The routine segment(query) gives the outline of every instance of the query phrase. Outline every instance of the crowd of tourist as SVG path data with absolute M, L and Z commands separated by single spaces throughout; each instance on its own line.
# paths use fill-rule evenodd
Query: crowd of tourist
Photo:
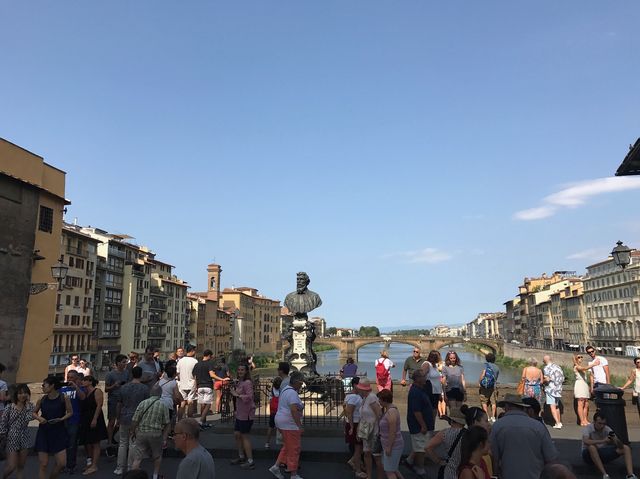
M 406 420 L 411 439 L 410 454 L 401 461 L 418 476 L 428 477 L 428 471 L 437 468 L 437 477 L 445 479 L 489 479 L 493 477 L 511 478 L 576 477 L 558 461 L 558 453 L 542 417 L 544 404 L 553 420 L 553 428 L 562 429 L 561 401 L 565 379 L 563 370 L 549 354 L 544 355 L 542 369 L 538 368 L 537 360 L 531 358 L 523 369 L 517 393 L 498 396 L 497 384 L 500 373 L 494 354 L 489 353 L 477 383 L 480 407 L 466 405 L 469 383 L 457 352 L 449 351 L 442 362 L 438 351 L 431 351 L 425 359 L 417 346 L 404 363 L 400 386 L 411 385 L 407 395 Z M 393 365 L 383 351 L 375 366 L 378 393 L 374 396 L 367 378 L 349 377 L 353 390 L 344 400 L 345 438 L 353 453 L 348 463 L 357 478 L 402 478 L 399 465 L 404 444 L 396 429 L 399 417 L 393 401 L 393 386 L 388 379 Z M 596 468 L 604 479 L 609 479 L 604 465 L 618 458 L 623 458 L 628 479 L 637 479 L 633 472 L 631 451 L 606 424 L 606 416 L 598 410 L 590 423 L 588 416 L 588 400 L 599 387 L 611 383 L 607 358 L 597 355 L 593 347 L 587 346 L 585 350 L 591 360 L 583 362 L 581 353 L 573 356 L 578 420 L 583 427 L 582 440 L 582 457 L 585 463 Z M 634 367 L 622 389 L 633 385 L 634 405 L 640 391 L 640 358 L 634 358 Z M 436 418 L 446 421 L 448 427 L 435 431 Z
M 239 362 L 233 378 L 224 358 L 216 358 L 206 349 L 198 361 L 194 347 L 179 348 L 165 363 L 161 363 L 155 350 L 147 348 L 142 358 L 136 353 L 117 356 L 101 387 L 86 362 L 74 354 L 64 372 L 64 382 L 52 375 L 42 381 L 42 396 L 33 404 L 28 384 L 7 385 L 1 378 L 4 366 L 0 364 L 0 445 L 7 455 L 2 477 L 24 477 L 24 467 L 30 447 L 38 454 L 39 478 L 56 478 L 61 472 L 78 473 L 78 446 L 84 446 L 83 475 L 91 475 L 100 469 L 101 443 L 107 441 L 106 455 L 117 458 L 114 474 L 136 478 L 145 459 L 152 459 L 154 479 L 161 477 L 163 451 L 169 439 L 185 454 L 176 477 L 182 479 L 214 478 L 215 466 L 211 454 L 199 444 L 200 432 L 212 427 L 207 421 L 211 414 L 221 413 L 223 391 L 227 390 L 233 403 L 234 431 L 237 456 L 229 462 L 245 470 L 255 469 L 251 438 L 256 409 L 251 357 Z M 402 417 L 394 397 L 391 371 L 395 366 L 384 350 L 375 362 L 375 382 L 357 374 L 358 368 L 351 357 L 340 372 L 346 395 L 344 400 L 345 440 L 352 454 L 347 462 L 358 479 L 403 479 L 400 463 L 422 478 L 435 469 L 439 479 L 541 478 L 544 471 L 550 477 L 575 477 L 558 462 L 558 453 L 541 416 L 546 405 L 557 429 L 562 428 L 561 401 L 566 377 L 550 355 L 544 355 L 542 370 L 533 357 L 523 369 L 517 393 L 498 396 L 499 368 L 490 352 L 477 382 L 466 379 L 460 357 L 453 349 L 442 358 L 437 350 L 425 357 L 417 346 L 403 364 L 400 386 L 409 387 L 405 408 L 410 441 L 406 448 L 401 431 Z M 622 457 L 629 479 L 634 479 L 631 451 L 607 424 L 607 417 L 599 410 L 589 422 L 589 399 L 599 387 L 610 384 L 608 361 L 590 346 L 584 349 L 590 360 L 577 353 L 573 357 L 574 389 L 579 423 L 583 426 L 582 459 L 608 479 L 606 464 Z M 306 377 L 282 361 L 269 390 L 269 426 L 264 449 L 271 449 L 274 437 L 281 447 L 269 472 L 277 478 L 303 479 L 298 475 L 304 428 L 304 405 L 300 395 Z M 640 391 L 640 358 L 636 359 L 622 390 L 632 385 L 635 405 Z M 477 384 L 479 405 L 469 407 L 467 393 L 472 384 Z M 33 419 L 39 423 L 34 445 L 27 428 Z M 437 419 L 444 421 L 447 426 L 436 431 Z

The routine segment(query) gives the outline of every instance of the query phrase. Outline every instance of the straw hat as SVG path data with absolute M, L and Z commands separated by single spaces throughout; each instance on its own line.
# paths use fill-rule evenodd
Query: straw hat
M 359 390 L 366 391 L 370 391 L 372 390 L 369 379 L 364 377 L 363 377 L 355 387 Z

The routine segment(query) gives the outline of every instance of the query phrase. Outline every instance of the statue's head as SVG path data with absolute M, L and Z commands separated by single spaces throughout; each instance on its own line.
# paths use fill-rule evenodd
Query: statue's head
M 297 273 L 297 292 L 300 293 L 304 293 L 307 289 L 307 287 L 310 282 L 309 276 L 304 272 L 301 272 Z

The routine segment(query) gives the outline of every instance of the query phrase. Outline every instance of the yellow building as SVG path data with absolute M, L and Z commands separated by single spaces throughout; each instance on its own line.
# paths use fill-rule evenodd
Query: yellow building
M 199 352 L 209 349 L 217 356 L 221 355 L 228 356 L 231 352 L 231 335 L 230 328 L 232 313 L 223 310 L 219 307 L 221 268 L 218 264 L 209 264 L 207 268 L 207 291 L 188 295 L 191 305 L 191 323 L 190 328 L 191 334 L 190 343 L 196 345 Z
M 250 354 L 263 354 L 272 355 L 278 353 L 277 345 L 280 334 L 280 312 L 281 308 L 280 301 L 267 298 L 258 294 L 258 290 L 254 288 L 242 287 L 233 289 L 225 288 L 221 294 L 221 301 L 224 311 L 234 311 L 232 329 L 233 349 L 241 349 Z
M 62 291 L 59 291 L 57 296 L 51 355 L 49 361 L 49 372 L 55 374 L 63 371 L 69 361 L 69 357 L 73 354 L 78 354 L 81 358 L 90 362 L 95 351 L 96 343 L 92 344 L 92 334 L 94 289 L 97 258 L 97 245 L 99 241 L 81 232 L 81 228 L 75 225 L 63 224 L 62 235 L 62 247 L 60 251 L 64 263 L 69 267 Z
M 66 173 L 44 162 L 43 158 L 3 139 L 0 139 L 0 242 L 0 282 L 3 286 L 3 294 L 0 303 L 0 314 L 3 330 L 0 336 L 0 361 L 8 367 L 4 377 L 9 381 L 29 382 L 42 380 L 48 373 L 48 364 L 53 342 L 53 328 L 56 306 L 56 288 L 47 288 L 53 281 L 51 267 L 59 260 L 63 212 L 69 202 L 65 198 L 65 177 Z

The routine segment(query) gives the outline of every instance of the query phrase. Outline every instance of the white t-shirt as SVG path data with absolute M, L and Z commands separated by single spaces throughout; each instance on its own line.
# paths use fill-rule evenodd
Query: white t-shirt
M 599 361 L 600 364 L 593 367 L 592 371 L 594 382 L 605 384 L 608 382 L 606 376 L 605 369 L 604 371 L 604 366 L 608 366 L 608 361 L 605 357 L 601 356 L 596 356 L 593 361 L 589 362 L 588 365 L 591 366 L 595 361 Z
M 178 382 L 178 386 L 180 390 L 192 390 L 195 385 L 195 380 L 192 375 L 193 369 L 195 365 L 199 361 L 194 357 L 188 356 L 184 356 L 177 364 L 177 373 L 179 377 Z
M 598 432 L 595 428 L 593 423 L 587 426 L 583 427 L 583 439 L 598 440 L 607 439 L 608 435 L 612 430 L 608 425 L 605 425 L 602 430 L 603 431 Z M 604 443 L 600 443 L 595 446 L 599 448 L 608 445 Z M 582 441 L 582 448 L 583 450 L 588 447 Z
M 354 407 L 353 416 L 353 423 L 360 423 L 360 409 L 362 402 L 362 397 L 358 394 L 354 393 L 350 393 L 345 396 L 344 402 L 345 406 L 350 405 Z
M 281 390 L 279 398 L 278 409 L 275 418 L 275 423 L 277 428 L 283 430 L 299 430 L 299 429 L 293 418 L 291 411 L 291 406 L 296 404 L 301 412 L 303 410 L 304 406 L 297 393 L 292 387 L 289 386 Z

